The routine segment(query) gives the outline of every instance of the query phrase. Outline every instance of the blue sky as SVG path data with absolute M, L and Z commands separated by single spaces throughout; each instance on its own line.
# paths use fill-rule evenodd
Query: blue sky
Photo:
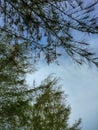
M 63 88 L 62 88 L 68 96 L 67 101 L 71 106 L 72 110 L 70 122 L 72 123 L 73 122 L 79 118 L 81 117 L 82 119 L 82 125 L 81 123 L 82 130 L 97 130 L 98 128 L 98 90 L 98 73 L 96 69 L 94 68 L 90 68 L 86 65 L 81 66 L 76 65 L 70 61 L 68 59 L 67 61 L 62 59 L 61 58 L 60 64 L 59 66 L 55 64 L 52 64 L 49 66 L 45 64 L 41 64 L 40 67 L 39 71 L 35 72 L 35 73 L 28 76 L 27 78 L 29 83 L 32 84 L 31 82 L 34 78 L 36 80 L 38 84 L 44 79 L 51 73 L 55 73 L 55 76 L 60 77 L 61 77 L 61 79 L 60 83 L 62 84 Z
M 54 75 L 61 78 L 60 84 L 61 83 L 63 87 L 62 88 L 68 96 L 67 101 L 70 105 L 72 109 L 72 112 L 70 116 L 70 123 L 75 123 L 73 122 L 79 118 L 82 118 L 82 121 L 81 126 L 82 130 L 98 130 L 98 69 L 96 69 L 93 65 L 91 68 L 86 64 L 85 64 L 81 66 L 78 65 L 73 63 L 69 58 L 65 56 L 65 57 L 59 59 L 60 66 L 59 64 L 59 66 L 55 64 L 54 63 L 48 66 L 47 64 L 43 63 L 39 63 L 39 70 L 33 74 L 29 75 L 28 75 L 27 79 L 30 84 L 32 84 L 34 78 L 36 80 L 38 84 L 48 76 L 49 74 L 54 73 L 56 74 Z M 90 49 L 95 52 L 98 57 L 98 35 L 88 35 L 85 33 L 81 33 L 76 31 L 72 31 L 73 35 L 78 40 L 86 39 L 85 40 L 85 41 L 90 43 Z M 86 4 L 91 1 L 92 3 L 92 0 L 86 0 Z
M 29 84 L 32 84 L 33 80 L 36 80 L 38 85 L 40 82 L 46 78 L 49 74 L 54 73 L 54 76 L 59 77 L 61 78 L 60 83 L 61 83 L 63 87 L 62 88 L 68 96 L 67 101 L 71 106 L 72 110 L 71 116 L 70 123 L 74 123 L 74 121 L 81 117 L 82 119 L 82 125 L 81 123 L 82 130 L 98 130 L 98 89 L 98 68 L 95 68 L 93 65 L 91 68 L 86 64 L 85 64 L 81 66 L 78 65 L 73 63 L 73 61 L 68 57 L 64 56 L 61 58 L 59 58 L 59 61 L 60 65 L 56 65 L 55 62 L 48 66 L 47 64 L 43 62 L 39 62 L 38 67 L 39 67 L 38 71 L 32 74 L 28 75 L 27 76 L 27 80 Z M 97 55 L 98 57 L 98 35 L 87 35 L 75 32 L 74 33 L 77 37 L 77 39 L 83 39 L 85 35 L 85 39 L 90 43 L 90 47 Z

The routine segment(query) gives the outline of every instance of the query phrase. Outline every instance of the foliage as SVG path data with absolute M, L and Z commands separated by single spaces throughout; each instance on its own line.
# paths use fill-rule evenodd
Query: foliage
M 80 130 L 79 123 L 80 125 L 81 120 L 79 120 L 72 126 L 69 125 L 69 120 L 70 110 L 71 110 L 69 105 L 67 105 L 66 101 L 66 97 L 62 91 L 60 89 L 57 85 L 57 81 L 59 80 L 55 79 L 51 79 L 49 76 L 46 80 L 44 85 L 43 86 L 42 84 L 43 88 L 41 92 L 41 94 L 40 94 L 36 97 L 36 101 L 33 107 L 33 125 L 34 129 L 41 130 L 71 130 L 69 129 L 76 130 Z M 36 127 L 37 126 L 39 127 Z
M 25 95 L 24 93 L 27 89 L 27 87 L 25 83 L 25 74 L 32 69 L 33 71 L 32 65 L 30 68 L 30 60 L 28 63 L 29 57 L 29 56 L 27 52 L 27 47 L 25 50 L 25 46 L 22 46 L 18 44 L 9 44 L 9 39 L 6 39 L 6 36 L 5 38 L 1 38 L 0 45 L 3 48 L 0 48 L 0 129 L 9 129 L 9 124 L 12 125 L 12 121 L 10 124 L 10 120 L 13 121 L 13 116 L 18 113 L 19 115 L 19 111 L 15 112 L 13 111 L 17 110 L 17 106 L 19 106 L 19 102 L 23 101 Z M 30 99 L 30 95 L 26 94 L 26 101 L 29 97 Z M 16 108 L 15 106 L 14 104 L 16 104 Z M 7 41 L 7 45 L 6 43 Z M 28 67 L 29 65 L 29 69 Z M 11 110 L 10 108 L 11 106 Z M 8 127 L 7 125 L 8 123 Z M 24 106 L 23 107 L 24 109 Z
M 19 129 L 26 130 L 33 130 L 37 129 L 38 130 L 42 130 L 46 129 L 48 130 L 55 129 L 53 130 L 68 129 L 72 128 L 74 130 L 78 129 L 79 125 L 76 124 L 80 122 L 80 120 L 77 122 L 71 128 L 68 123 L 68 122 L 70 111 L 70 107 L 66 105 L 63 93 L 61 91 L 57 86 L 57 81 L 56 79 L 52 79 L 49 77 L 39 86 L 32 89 L 29 89 L 25 82 L 25 75 L 29 70 L 30 66 L 31 68 L 30 59 L 28 63 L 28 60 L 29 56 L 27 52 L 27 48 L 23 48 L 23 44 L 6 44 L 5 41 L 9 42 L 8 41 L 5 36 L 5 39 L 1 39 L 1 42 L 2 48 L 0 48 L 0 129 L 3 130 L 21 130 Z
M 69 124 L 70 107 L 70 106 L 66 104 L 66 97 L 57 85 L 57 79 L 51 79 L 48 77 L 44 82 L 44 83 L 40 85 L 40 86 L 30 90 L 23 91 L 20 95 L 16 101 L 9 103 L 4 109 L 3 107 L 3 111 L 0 111 L 0 120 L 1 118 L 0 125 L 0 129 L 9 130 L 7 129 L 14 130 L 21 130 L 19 129 L 28 130 L 36 130 L 34 129 L 41 130 L 80 130 L 79 123 L 80 125 L 81 120 L 79 120 L 73 124 L 71 127 Z M 29 98 L 27 99 L 26 97 L 28 93 L 29 97 L 28 95 Z M 10 97 L 13 98 L 13 97 L 14 96 Z M 31 100 L 30 98 L 31 96 Z
M 48 0 L 17 0 L 2 0 L 0 3 L 0 19 L 2 23 L 0 27 L 1 35 L 3 31 L 6 35 L 6 36 L 10 37 L 12 42 L 17 40 L 19 42 L 21 41 L 28 44 L 24 44 L 32 49 L 32 51 L 35 59 L 40 58 L 40 56 L 44 56 L 44 57 L 48 63 L 54 61 L 60 56 L 64 53 L 66 53 L 76 62 L 80 64 L 81 64 L 87 61 L 87 62 L 92 64 L 98 65 L 97 57 L 96 59 L 95 53 L 89 50 L 89 43 L 87 43 L 83 41 L 77 40 L 77 36 L 73 36 L 72 31 L 76 30 L 80 32 L 94 34 L 98 34 L 98 22 L 97 24 L 98 18 L 96 12 L 96 10 L 98 6 L 98 2 L 94 2 L 88 5 L 84 5 L 84 2 L 81 0 L 52 0 L 54 1 Z
M 48 78 L 45 83 L 33 89 L 29 89 L 25 82 L 25 76 L 27 73 L 35 70 L 34 65 L 35 60 L 43 55 L 46 60 L 48 64 L 49 63 L 56 60 L 58 56 L 61 56 L 63 52 L 67 53 L 74 60 L 78 63 L 81 64 L 86 61 L 93 63 L 98 66 L 97 58 L 95 56 L 88 48 L 89 44 L 78 40 L 72 35 L 72 31 L 77 30 L 81 32 L 85 32 L 94 34 L 98 34 L 97 22 L 97 18 L 95 13 L 94 6 L 96 10 L 98 2 L 92 4 L 85 7 L 80 0 L 52 0 L 32 0 L 2 0 L 0 3 L 0 65 L 0 129 L 3 130 L 13 129 L 20 130 L 20 129 L 27 130 L 31 130 L 35 129 L 39 130 L 43 129 L 52 130 L 50 129 L 59 130 L 80 130 L 79 126 L 80 120 L 78 121 L 71 127 L 68 122 L 69 117 L 70 113 L 70 107 L 66 105 L 63 93 L 57 86 L 56 80 L 51 80 Z M 95 15 L 91 17 L 91 13 Z M 64 48 L 64 51 L 60 52 L 60 48 L 62 51 Z M 31 59 L 33 55 L 33 60 Z

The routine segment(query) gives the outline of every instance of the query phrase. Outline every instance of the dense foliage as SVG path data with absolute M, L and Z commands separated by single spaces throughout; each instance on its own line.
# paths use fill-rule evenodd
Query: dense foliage
M 78 130 L 79 124 L 80 124 L 80 120 L 78 121 L 71 127 L 68 122 L 70 113 L 70 108 L 66 103 L 65 97 L 61 90 L 58 88 L 56 79 L 52 79 L 49 77 L 39 86 L 32 86 L 32 89 L 30 89 L 27 84 L 26 86 L 25 79 L 25 74 L 34 69 L 34 67 L 32 70 L 32 67 L 31 60 L 28 60 L 29 56 L 27 52 L 28 52 L 26 47 L 26 50 L 25 47 L 21 46 L 21 44 L 6 44 L 5 41 L 9 42 L 6 38 L 1 41 L 2 48 L 0 48 L 0 130 L 36 130 L 45 130 L 49 130 L 53 129 L 54 130 L 58 130 L 63 129 L 61 130 L 67 129 Z

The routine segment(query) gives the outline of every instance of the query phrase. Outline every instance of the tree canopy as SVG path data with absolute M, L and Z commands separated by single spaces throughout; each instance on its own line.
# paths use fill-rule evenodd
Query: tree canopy
M 40 56 L 44 56 L 44 57 L 48 63 L 54 61 L 60 56 L 64 53 L 66 53 L 75 61 L 80 64 L 81 64 L 87 61 L 88 63 L 95 64 L 97 67 L 98 63 L 97 58 L 96 59 L 95 53 L 90 50 L 89 49 L 89 45 L 88 41 L 87 43 L 83 41 L 77 40 L 77 36 L 72 36 L 72 31 L 76 30 L 85 33 L 98 34 L 98 18 L 96 12 L 97 6 L 98 8 L 98 3 L 97 1 L 92 3 L 88 5 L 84 5 L 84 2 L 81 0 L 52 0 L 54 1 L 48 0 L 17 0 L 2 0 L 0 3 L 0 19 L 1 21 L 0 32 L 3 33 L 7 34 L 5 35 L 11 38 L 11 42 L 13 42 L 17 40 L 18 43 L 28 43 L 25 45 L 30 47 L 33 53 L 35 59 L 40 58 Z M 60 51 L 60 49 L 62 50 L 64 51 Z
M 2 39 L 1 38 L 0 45 L 3 48 L 0 48 L 0 128 L 1 130 L 6 129 L 10 129 L 9 123 L 11 126 L 11 130 L 12 128 L 12 123 L 14 123 L 13 121 L 13 117 L 17 112 L 15 111 L 13 111 L 17 109 L 17 102 L 20 101 L 21 103 L 21 98 L 23 98 L 23 91 L 24 93 L 27 89 L 27 87 L 25 83 L 25 74 L 27 71 L 27 67 L 29 63 L 28 64 L 28 60 L 25 60 L 25 48 L 21 47 L 21 45 L 10 45 L 8 39 L 7 40 L 6 37 Z M 16 104 L 16 107 L 13 106 L 13 104 Z M 12 106 L 11 108 L 10 110 L 10 106 Z M 26 96 L 28 97 L 27 93 Z M 7 45 L 6 43 L 7 41 Z M 11 120 L 12 122 L 10 122 Z M 19 114 L 19 111 L 18 112 Z
M 31 65 L 32 63 L 30 59 L 29 61 L 29 48 L 26 47 L 20 44 L 9 44 L 8 38 L 7 40 L 5 36 L 5 39 L 1 39 L 0 45 L 2 45 L 2 48 L 0 48 L 0 129 L 3 130 L 21 130 L 19 129 L 28 130 L 36 130 L 34 129 L 41 130 L 49 130 L 53 129 L 55 130 L 66 129 L 71 130 L 69 129 L 76 130 L 80 130 L 79 126 L 80 122 L 80 120 L 76 121 L 71 127 L 68 122 L 71 109 L 70 108 L 66 103 L 65 101 L 66 97 L 60 89 L 57 84 L 57 79 L 55 79 L 48 77 L 41 85 L 37 86 L 33 85 L 31 89 L 29 87 L 26 83 L 25 80 L 25 74 L 32 70 L 33 70 Z M 5 41 L 7 41 L 7 45 Z
M 17 99 L 15 99 L 16 93 L 15 93 L 16 91 L 14 89 L 14 95 L 11 95 L 11 91 L 10 94 L 10 98 L 11 102 L 8 101 L 8 99 L 6 99 L 7 101 L 6 107 L 2 106 L 2 109 L 0 109 L 0 129 L 9 130 L 21 130 L 19 129 L 28 130 L 52 130 L 80 130 L 80 126 L 79 126 L 81 121 L 80 119 L 76 121 L 73 125 L 70 125 L 69 120 L 71 109 L 69 105 L 67 105 L 66 101 L 66 97 L 64 94 L 57 85 L 57 79 L 51 79 L 49 76 L 41 85 L 35 88 L 27 90 L 25 90 L 22 88 L 23 91 L 17 93 Z
M 51 80 L 48 78 L 45 83 L 35 88 L 33 85 L 31 90 L 26 83 L 25 78 L 26 73 L 30 72 L 35 70 L 34 65 L 35 60 L 43 55 L 48 64 L 54 61 L 65 52 L 75 61 L 80 64 L 85 63 L 83 62 L 87 61 L 94 64 L 98 67 L 98 62 L 96 57 L 94 53 L 89 50 L 89 43 L 77 40 L 76 36 L 72 36 L 72 31 L 76 30 L 81 32 L 86 33 L 98 34 L 98 27 L 97 22 L 98 18 L 96 15 L 96 9 L 98 5 L 98 1 L 89 5 L 84 6 L 83 2 L 79 0 L 43 0 L 2 0 L 0 3 L 0 129 L 10 130 L 16 129 L 16 130 L 20 129 L 27 130 L 27 129 L 48 130 L 54 129 L 55 130 L 80 130 L 79 126 L 80 120 L 71 126 L 69 125 L 68 121 L 70 113 L 70 107 L 66 103 L 62 91 L 56 87 L 56 80 Z

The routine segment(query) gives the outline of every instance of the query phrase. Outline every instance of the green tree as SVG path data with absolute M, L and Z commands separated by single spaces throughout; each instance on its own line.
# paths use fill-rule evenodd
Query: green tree
M 0 46 L 1 44 L 0 53 L 0 129 L 3 130 L 21 130 L 19 129 L 27 130 L 31 130 L 35 129 L 39 130 L 50 129 L 58 130 L 63 129 L 71 129 L 71 128 L 68 123 L 69 116 L 70 112 L 70 107 L 66 105 L 66 104 L 63 93 L 61 91 L 57 86 L 57 80 L 48 78 L 39 86 L 35 88 L 31 89 L 26 85 L 25 80 L 25 74 L 29 72 L 35 68 L 31 68 L 32 61 L 30 60 L 29 59 L 29 48 L 26 47 L 21 44 L 9 44 L 8 38 L 7 40 L 6 36 L 2 38 L 1 39 Z M 77 130 L 79 126 L 80 120 L 79 120 L 72 126 L 73 130 Z M 8 44 L 6 44 L 6 40 L 7 42 Z
M 21 130 L 19 129 L 28 130 L 33 130 L 37 129 L 38 130 L 43 129 L 41 130 L 52 129 L 56 130 L 65 129 L 70 129 L 77 130 L 79 126 L 80 120 L 75 123 L 71 128 L 68 123 L 68 122 L 70 111 L 70 107 L 66 105 L 65 99 L 63 100 L 64 96 L 60 89 L 57 87 L 57 81 L 56 79 L 52 79 L 48 77 L 40 86 L 33 88 L 34 87 L 33 85 L 31 90 L 25 82 L 25 74 L 32 70 L 32 63 L 30 59 L 29 61 L 29 49 L 28 47 L 28 52 L 26 47 L 21 44 L 5 44 L 9 42 L 7 38 L 6 37 L 2 39 L 1 40 L 0 45 L 2 45 L 2 48 L 0 48 L 0 129 L 3 130 Z
M 66 101 L 66 97 L 62 91 L 61 90 L 61 86 L 58 87 L 57 79 L 52 79 L 48 77 L 45 81 L 45 83 L 41 85 L 43 86 L 43 87 L 41 91 L 37 97 L 36 96 L 36 100 L 33 106 L 33 119 L 32 121 L 34 130 L 36 129 L 39 130 L 80 130 L 80 126 L 79 125 L 81 121 L 80 118 L 77 122 L 76 121 L 74 125 L 70 126 L 69 124 L 69 120 L 70 110 L 71 110 L 69 105 L 67 105 Z
M 34 69 L 30 67 L 30 63 L 31 64 L 28 58 L 29 58 L 27 47 L 25 51 L 25 46 L 17 44 L 9 44 L 9 39 L 6 39 L 6 36 L 5 38 L 1 38 L 0 45 L 1 46 L 0 51 L 0 128 L 1 130 L 5 129 L 9 129 L 9 126 L 13 124 L 15 122 L 11 122 L 13 121 L 13 116 L 18 113 L 19 113 L 19 111 L 14 113 L 14 110 L 17 109 L 18 102 L 21 102 L 22 99 L 24 99 L 24 93 L 27 89 L 27 87 L 25 81 L 25 74 L 29 71 L 33 70 Z M 28 98 L 25 100 L 29 100 L 27 99 L 30 98 L 28 94 L 27 93 L 25 97 Z M 12 106 L 15 104 L 16 104 L 16 107 Z M 9 109 L 11 106 L 11 110 Z M 22 106 L 23 108 L 25 107 L 23 106 Z M 7 45 L 6 43 L 7 41 Z
M 10 36 L 12 41 L 13 41 L 17 40 L 18 42 L 22 41 L 27 43 L 27 46 L 31 47 L 33 53 L 35 58 L 36 59 L 40 57 L 40 55 L 44 56 L 44 57 L 48 63 L 49 63 L 56 60 L 58 56 L 60 56 L 65 53 L 66 53 L 75 61 L 80 64 L 86 62 L 95 64 L 97 67 L 98 63 L 95 53 L 94 53 L 90 50 L 89 49 L 89 43 L 84 42 L 77 39 L 77 36 L 73 36 L 72 31 L 76 30 L 82 33 L 97 34 L 98 34 L 98 22 L 97 24 L 98 18 L 96 12 L 98 4 L 98 2 L 97 1 L 87 5 L 84 5 L 84 2 L 81 0 L 52 0 L 54 1 L 48 0 L 17 0 L 2 0 L 0 3 L 0 8 L 1 12 L 0 15 L 0 19 L 2 23 L 0 27 L 0 31 L 4 33 L 5 32 L 8 37 Z M 60 52 L 59 49 L 60 49 L 64 50 Z
M 80 119 L 71 126 L 69 124 L 69 120 L 70 110 L 71 110 L 69 105 L 66 105 L 66 97 L 64 94 L 57 85 L 57 79 L 51 79 L 48 77 L 40 86 L 33 89 L 27 90 L 17 94 L 21 96 L 18 96 L 17 100 L 11 103 L 8 104 L 6 108 L 3 109 L 3 113 L 1 113 L 0 118 L 2 119 L 0 122 L 0 129 L 3 130 L 21 130 L 19 129 L 28 130 L 51 130 L 80 130 L 80 128 L 79 126 L 81 121 Z M 29 98 L 27 98 L 27 95 L 29 95 Z M 13 98 L 13 97 L 14 96 L 10 97 Z

